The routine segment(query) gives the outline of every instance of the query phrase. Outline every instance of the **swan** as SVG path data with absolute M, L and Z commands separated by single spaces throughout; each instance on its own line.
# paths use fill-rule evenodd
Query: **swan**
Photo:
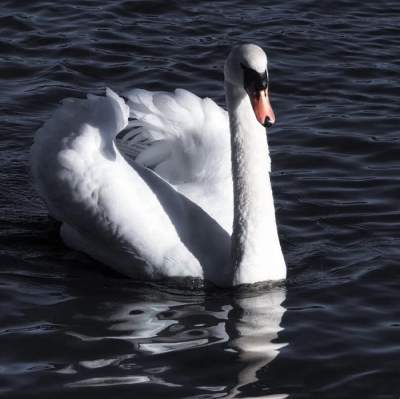
M 186 277 L 201 278 L 223 288 L 269 280 L 280 280 L 286 278 L 286 267 L 278 236 L 270 177 L 270 161 L 265 128 L 276 121 L 269 102 L 267 60 L 265 52 L 253 43 L 233 48 L 226 61 L 224 70 L 227 113 L 208 98 L 201 99 L 186 90 L 178 89 L 173 93 L 156 92 L 134 89 L 124 94 L 124 99 L 107 88 L 106 96 L 88 95 L 86 99 L 64 98 L 62 104 L 35 134 L 30 153 L 31 175 L 35 189 L 46 205 L 51 216 L 62 222 L 60 233 L 65 243 L 73 249 L 85 252 L 95 259 L 132 278 L 144 280 L 159 280 L 171 277 Z M 122 131 L 126 133 L 122 139 L 115 137 Z

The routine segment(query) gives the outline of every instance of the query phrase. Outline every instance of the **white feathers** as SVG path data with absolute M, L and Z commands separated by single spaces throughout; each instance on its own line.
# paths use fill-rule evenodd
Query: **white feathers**
M 131 122 L 130 126 L 142 126 L 142 137 L 156 143 L 139 154 L 136 161 L 143 165 L 157 165 L 155 171 L 172 184 L 179 184 L 191 182 L 198 182 L 205 179 L 218 179 L 221 174 L 219 169 L 223 168 L 223 179 L 230 173 L 230 146 L 229 125 L 227 113 L 220 108 L 211 100 L 207 99 L 203 100 L 185 90 L 177 89 L 174 94 L 162 92 L 151 93 L 144 90 L 136 89 L 124 94 L 129 99 L 128 104 L 131 110 L 130 116 L 139 120 Z M 223 164 L 217 160 L 224 158 Z
M 106 97 L 89 96 L 86 100 L 70 99 L 64 100 L 62 105 L 36 134 L 34 144 L 31 148 L 31 165 L 32 175 L 38 192 L 55 218 L 63 222 L 62 236 L 69 246 L 86 252 L 93 257 L 129 276 L 144 279 L 158 279 L 170 276 L 194 276 L 213 280 L 212 273 L 215 262 L 224 264 L 228 261 L 230 241 L 229 236 L 217 222 L 198 206 L 150 170 L 124 158 L 115 146 L 114 141 L 119 129 L 128 125 L 128 106 L 109 89 Z M 196 195 L 202 196 L 200 186 L 194 181 L 178 187 L 188 189 L 192 185 Z M 162 169 L 168 161 L 176 171 L 180 166 L 171 159 L 164 159 Z M 155 144 L 162 148 L 162 140 Z M 160 131 L 155 131 L 155 135 L 160 138 Z M 171 142 L 164 147 L 170 148 Z M 143 129 L 142 135 L 148 132 Z
M 179 89 L 173 93 L 159 92 L 150 92 L 140 89 L 134 89 L 123 95 L 128 98 L 131 118 L 135 118 L 128 126 L 134 129 L 117 142 L 118 148 L 125 154 L 135 159 L 137 163 L 150 167 L 160 176 L 174 186 L 176 190 L 198 205 L 210 215 L 230 234 L 232 230 L 233 216 L 233 195 L 231 171 L 231 158 L 229 124 L 227 113 L 210 99 L 202 99 L 185 90 Z

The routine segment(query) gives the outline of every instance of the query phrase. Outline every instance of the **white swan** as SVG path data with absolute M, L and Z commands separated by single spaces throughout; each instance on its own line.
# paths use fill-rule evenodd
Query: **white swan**
M 278 237 L 269 173 L 270 162 L 264 125 L 275 122 L 268 98 L 267 57 L 260 47 L 249 44 L 233 49 L 225 63 L 225 89 L 229 116 L 209 98 L 203 100 L 184 90 L 178 90 L 173 94 L 134 90 L 126 94 L 128 105 L 109 89 L 105 98 L 89 95 L 87 99 L 64 99 L 61 106 L 36 134 L 31 150 L 31 171 L 36 190 L 44 201 L 53 217 L 62 222 L 61 235 L 66 244 L 89 255 L 126 275 L 139 279 L 154 280 L 169 277 L 189 276 L 203 278 L 221 287 L 286 278 L 286 268 Z M 136 128 L 122 140 L 121 149 L 133 149 L 132 143 L 142 139 L 151 145 L 134 161 L 118 150 L 115 136 L 128 125 L 129 112 L 136 119 L 128 126 Z M 155 172 L 139 164 L 155 164 Z

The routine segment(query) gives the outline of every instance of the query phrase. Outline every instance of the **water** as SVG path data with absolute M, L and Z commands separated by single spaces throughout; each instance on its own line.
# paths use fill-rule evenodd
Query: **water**
M 399 291 L 400 191 L 399 66 L 398 47 L 400 8 L 396 1 L 253 1 L 173 2 L 151 1 L 76 1 L 52 3 L 4 0 L 0 9 L 0 188 L 0 348 L 0 394 L 2 398 L 88 398 L 185 398 L 256 397 L 323 398 L 398 398 L 400 393 L 399 363 L 400 321 Z M 26 170 L 33 132 L 49 117 L 60 99 L 70 96 L 84 97 L 86 93 L 102 94 L 107 86 L 119 93 L 136 86 L 154 90 L 181 87 L 224 104 L 222 73 L 224 61 L 231 47 L 246 41 L 260 44 L 269 55 L 270 97 L 278 121 L 269 135 L 279 233 L 288 267 L 288 279 L 283 287 L 258 287 L 237 291 L 206 290 L 189 281 L 186 288 L 172 281 L 163 285 L 137 283 L 124 278 L 64 246 L 45 209 L 30 186 Z

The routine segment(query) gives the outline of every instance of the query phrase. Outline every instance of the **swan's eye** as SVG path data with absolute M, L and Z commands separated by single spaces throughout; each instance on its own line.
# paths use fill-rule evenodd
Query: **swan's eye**
M 263 72 L 264 73 L 259 73 L 252 69 L 246 66 L 241 63 L 241 68 L 243 69 L 244 77 L 244 87 L 247 91 L 250 89 L 258 92 L 262 90 L 266 90 L 268 87 L 268 75 L 267 71 Z

